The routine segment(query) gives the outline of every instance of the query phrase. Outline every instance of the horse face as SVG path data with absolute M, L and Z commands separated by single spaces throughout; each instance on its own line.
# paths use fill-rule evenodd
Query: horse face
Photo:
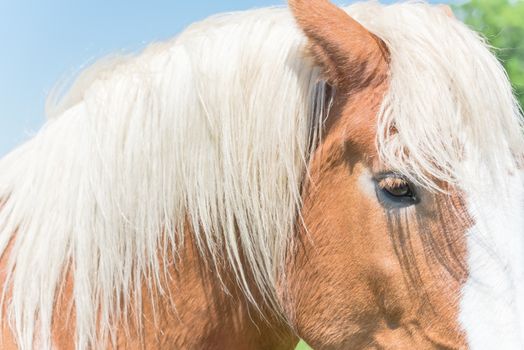
M 459 323 L 460 293 L 467 276 L 464 260 L 466 250 L 465 233 L 471 225 L 469 218 L 451 209 L 449 201 L 453 202 L 455 209 L 464 208 L 461 194 L 454 190 L 451 196 L 432 193 L 422 190 L 374 162 L 377 157 L 365 153 L 350 143 L 342 143 L 342 149 L 319 148 L 314 158 L 311 179 L 305 194 L 303 214 L 306 228 L 299 233 L 299 244 L 288 273 L 292 319 L 301 336 L 317 349 L 444 349 L 465 348 L 465 339 Z M 327 155 L 338 155 L 328 160 Z
M 507 266 L 517 260 L 523 244 L 513 236 L 524 224 L 507 214 L 508 207 L 522 207 L 522 178 L 516 173 L 508 175 L 514 184 L 510 188 L 518 194 L 509 194 L 511 204 L 497 208 L 497 185 L 487 190 L 474 181 L 464 186 L 439 183 L 442 192 L 429 190 L 415 184 L 381 161 L 376 147 L 377 117 L 388 88 L 389 55 L 386 45 L 342 11 L 325 1 L 297 1 L 290 3 L 298 23 L 308 38 L 311 51 L 324 70 L 326 78 L 336 91 L 322 142 L 314 153 L 303 193 L 303 228 L 298 230 L 297 244 L 291 254 L 283 299 L 288 315 L 302 338 L 317 349 L 456 349 L 482 347 L 487 338 L 497 339 L 497 332 L 503 332 L 509 349 L 519 344 L 518 315 L 509 309 L 514 305 L 505 294 L 502 302 L 497 298 L 497 293 L 482 292 L 501 283 L 509 289 L 514 281 L 522 280 L 521 267 L 509 277 Z M 498 252 L 509 252 L 513 257 L 498 262 L 482 244 L 487 236 L 496 237 L 488 243 Z M 481 177 L 486 170 L 477 164 L 465 168 L 464 178 Z M 489 310 L 484 315 L 489 321 L 476 319 L 480 308 Z M 479 288 L 474 276 L 488 287 Z M 508 240 L 520 248 L 508 249 Z M 486 262 L 489 268 L 482 267 L 482 262 Z M 489 212 L 497 217 L 489 219 Z

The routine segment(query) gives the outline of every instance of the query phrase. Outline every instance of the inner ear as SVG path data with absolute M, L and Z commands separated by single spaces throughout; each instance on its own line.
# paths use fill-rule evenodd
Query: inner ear
M 339 85 L 344 84 L 341 78 L 341 72 L 337 72 L 337 67 L 341 67 L 337 63 L 338 60 L 334 58 L 325 51 L 322 46 L 316 43 L 310 42 L 308 50 L 313 57 L 315 62 L 320 66 L 324 77 L 324 78 L 332 92 L 333 87 Z

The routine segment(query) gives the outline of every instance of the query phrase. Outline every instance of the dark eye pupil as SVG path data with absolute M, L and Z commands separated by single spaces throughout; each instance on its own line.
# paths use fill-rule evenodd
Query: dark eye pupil
M 375 177 L 376 191 L 377 197 L 380 203 L 387 209 L 400 208 L 408 207 L 419 203 L 419 199 L 416 193 L 415 187 L 405 178 L 401 175 L 391 172 L 393 173 L 384 173 L 380 174 Z
M 412 196 L 412 192 L 408 184 L 402 184 L 404 185 L 393 186 L 395 187 L 386 188 L 386 191 L 390 193 L 392 195 L 396 197 L 408 197 Z

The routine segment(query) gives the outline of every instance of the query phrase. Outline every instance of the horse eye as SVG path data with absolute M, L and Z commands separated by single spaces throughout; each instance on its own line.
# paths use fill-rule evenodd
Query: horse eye
M 391 185 L 386 184 L 382 184 L 382 189 L 386 191 L 390 194 L 395 197 L 411 197 L 413 193 L 410 186 L 407 182 L 403 182 L 401 183 L 395 183 Z
M 385 206 L 402 207 L 413 205 L 418 203 L 418 199 L 415 193 L 413 185 L 401 175 L 393 173 L 380 174 L 376 179 L 377 195 L 380 202 Z

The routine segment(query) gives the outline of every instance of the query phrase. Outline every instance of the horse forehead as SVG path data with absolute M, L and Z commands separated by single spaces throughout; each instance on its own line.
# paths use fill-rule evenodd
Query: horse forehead
M 338 144 L 352 147 L 357 151 L 372 157 L 378 161 L 377 155 L 378 151 L 376 144 L 378 125 L 379 112 L 381 108 L 385 94 L 389 87 L 389 82 L 386 80 L 355 92 L 352 96 L 348 97 L 344 95 L 340 96 L 335 95 L 335 100 L 326 123 L 326 143 L 329 144 L 331 140 Z

